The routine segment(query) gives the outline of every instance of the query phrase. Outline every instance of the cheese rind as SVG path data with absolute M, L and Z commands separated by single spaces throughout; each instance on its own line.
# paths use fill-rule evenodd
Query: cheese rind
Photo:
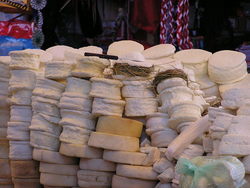
M 96 127 L 96 131 L 99 132 L 107 133 L 112 134 L 124 136 L 128 136 L 135 137 L 139 138 L 141 135 L 143 125 L 141 122 L 125 118 L 122 118 L 114 116 L 102 116 L 100 117 L 99 118 Z
M 114 175 L 112 181 L 112 187 L 115 188 L 129 188 L 127 187 L 132 188 L 150 188 L 155 187 L 155 186 L 157 182 L 155 181 L 150 181 L 137 179 L 124 177 L 116 175 Z
M 92 132 L 88 142 L 88 145 L 91 146 L 106 149 L 122 151 L 138 151 L 139 149 L 139 139 L 134 137 L 122 136 L 104 133 L 96 132 Z
M 12 178 L 13 177 L 18 178 L 39 178 L 39 162 L 31 160 L 27 161 L 12 161 L 14 160 L 10 161 L 11 171 Z
M 52 186 L 59 186 L 72 187 L 77 186 L 77 176 L 73 176 L 61 175 L 46 173 L 41 173 L 40 180 L 41 184 Z
M 88 170 L 101 171 L 109 171 L 111 172 L 116 171 L 116 167 L 115 163 L 110 162 L 102 159 L 87 159 L 81 158 L 80 163 L 80 169 Z
M 157 180 L 157 177 L 158 175 L 155 171 L 154 172 L 152 167 L 150 167 L 136 166 L 128 165 L 118 164 L 116 170 L 116 174 L 125 177 L 134 178 L 148 180 Z
M 103 150 L 102 150 L 98 148 L 90 147 L 87 145 L 83 145 L 71 144 L 62 142 L 60 146 L 60 153 L 66 156 L 74 157 L 87 158 L 91 158 L 95 159 L 102 158 Z
M 47 173 L 61 175 L 68 175 L 72 176 L 76 175 L 78 170 L 79 170 L 79 166 L 77 165 L 67 165 L 59 164 L 55 164 L 40 162 L 40 164 L 39 169 L 40 173 Z
M 55 152 L 47 150 L 43 150 L 34 148 L 33 153 L 33 159 L 39 161 L 48 163 L 61 164 L 69 165 L 72 164 L 76 164 L 77 162 L 78 161 L 74 158 L 71 158 L 60 154 L 59 152 Z

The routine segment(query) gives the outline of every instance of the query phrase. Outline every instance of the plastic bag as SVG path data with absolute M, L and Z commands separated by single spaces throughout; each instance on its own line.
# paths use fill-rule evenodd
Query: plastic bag
M 243 164 L 236 158 L 228 156 L 226 157 L 197 157 L 191 160 L 180 158 L 176 166 L 176 172 L 181 175 L 180 180 L 180 188 L 240 188 L 246 183 L 244 179 L 245 172 Z

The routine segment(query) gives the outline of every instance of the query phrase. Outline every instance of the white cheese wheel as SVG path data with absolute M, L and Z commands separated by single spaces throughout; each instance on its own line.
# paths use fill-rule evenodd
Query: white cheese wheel
M 87 170 L 100 171 L 115 172 L 116 170 L 116 164 L 102 159 L 87 159 L 81 158 L 80 163 L 80 169 Z
M 70 125 L 87 129 L 92 130 L 96 129 L 95 128 L 95 119 L 92 115 L 91 113 L 82 111 L 72 110 L 65 109 L 61 109 L 60 111 L 62 119 L 60 119 L 62 120 L 58 123 L 63 126 L 66 125 Z
M 122 151 L 138 151 L 139 149 L 139 139 L 134 137 L 122 136 L 105 133 L 96 132 L 92 132 L 88 142 L 88 145 L 91 146 L 106 149 Z
M 166 128 L 162 130 L 154 133 L 151 136 L 151 142 L 152 146 L 161 147 L 167 147 L 177 136 L 176 130 L 175 132 L 174 130 L 167 128 Z
M 124 177 L 133 178 L 141 179 L 146 180 L 157 180 L 157 178 L 158 174 L 155 171 L 154 172 L 152 167 L 136 166 L 120 164 L 118 164 L 116 170 L 116 174 Z
M 11 178 L 11 171 L 10 166 L 9 159 L 0 159 L 0 167 L 1 165 L 0 172 L 0 178 Z
M 123 81 L 124 87 L 122 89 L 122 96 L 125 98 L 151 98 L 155 97 L 155 95 L 152 89 L 152 86 L 150 81 Z
M 165 113 L 156 112 L 156 113 L 151 114 L 147 116 L 146 127 L 149 128 L 167 128 L 168 126 L 168 124 L 169 116 Z
M 56 174 L 45 173 L 41 173 L 40 179 L 40 183 L 44 185 L 55 186 L 59 186 L 72 187 L 77 186 L 77 176 L 60 175 Z
M 12 70 L 11 73 L 11 77 L 9 81 L 9 90 L 12 91 L 19 89 L 26 89 L 33 90 L 35 87 L 36 79 L 36 75 L 34 71 L 28 70 Z
M 53 58 L 53 60 L 59 61 L 63 61 L 64 59 L 64 54 L 66 50 L 73 50 L 73 48 L 68 46 L 60 45 L 58 45 L 51 47 L 45 50 L 49 53 L 52 54 Z
M 114 175 L 112 181 L 112 187 L 115 188 L 129 188 L 127 187 L 132 188 L 150 188 L 155 187 L 155 186 L 157 182 L 156 181 L 140 180 L 142 179 L 129 178 L 116 175 Z
M 44 113 L 44 114 L 56 117 L 60 117 L 60 114 L 59 109 L 56 104 L 52 104 L 48 103 L 35 101 L 33 99 L 32 104 L 32 108 L 33 112 L 38 113 Z
M 80 187 L 87 188 L 99 188 L 110 187 L 111 185 L 113 173 L 109 172 L 103 172 L 88 170 L 79 170 L 77 174 L 78 179 L 78 183 Z
M 33 179 L 34 178 L 30 179 L 25 179 L 19 178 L 21 179 L 15 178 L 13 178 L 14 187 L 16 188 L 31 187 L 35 188 L 39 188 L 41 187 L 40 180 L 39 178 Z
M 45 119 L 40 115 L 38 114 L 34 114 L 32 118 L 31 124 L 29 128 L 33 131 L 33 130 L 38 131 L 42 131 L 53 134 L 54 135 L 58 137 L 59 136 L 60 136 L 62 129 L 62 127 L 56 124 L 50 122 Z
M 66 109 L 82 111 L 91 112 L 92 106 L 92 98 L 88 97 L 89 96 L 83 97 L 72 97 L 64 96 L 64 94 L 62 98 L 61 96 L 59 107 L 62 109 Z
M 89 94 L 91 87 L 91 82 L 87 80 L 77 78 L 73 77 L 68 77 L 67 80 L 67 84 L 65 89 L 64 96 L 75 97 L 80 97 L 87 96 Z
M 55 99 L 56 100 L 60 99 L 62 93 L 64 89 L 65 85 L 55 81 L 44 78 L 38 78 L 36 82 L 36 85 L 34 90 L 33 91 L 33 95 L 34 95 L 51 99 Z
M 30 106 L 22 106 L 12 105 L 11 108 L 10 114 L 11 118 L 10 116 L 10 121 L 23 122 L 31 122 L 32 116 L 32 111 Z
M 0 140 L 7 140 L 7 128 L 5 127 L 0 127 Z
M 228 84 L 236 82 L 243 79 L 247 74 L 247 65 L 245 61 L 246 55 L 240 52 L 232 51 L 228 50 L 224 50 L 215 53 L 210 57 L 208 67 L 209 76 L 211 80 L 217 83 L 222 84 Z
M 18 90 L 12 91 L 12 95 L 10 101 L 11 105 L 31 105 L 32 90 L 25 89 L 22 89 Z
M 49 79 L 59 80 L 63 80 L 70 76 L 72 68 L 73 68 L 72 64 L 69 63 L 65 61 L 53 61 L 48 63 L 47 63 L 45 67 L 45 77 Z
M 7 133 L 8 137 L 7 135 L 8 140 L 14 140 L 29 141 L 30 137 L 30 133 L 29 129 L 30 123 L 24 122 L 8 122 L 8 128 Z
M 122 118 L 114 116 L 103 116 L 99 117 L 96 127 L 96 131 L 99 132 L 107 133 L 116 135 L 127 136 L 135 137 L 139 138 L 141 136 L 143 124 L 141 122 L 125 118 Z
M 10 67 L 12 69 L 31 69 L 38 70 L 40 65 L 40 55 L 28 52 L 24 50 L 20 51 L 11 51 L 9 54 L 11 58 Z
M 39 49 L 26 49 L 22 51 L 27 52 L 29 52 L 30 53 L 39 55 L 40 63 L 44 63 L 43 64 L 52 60 L 53 58 L 52 54 L 43 50 Z
M 121 87 L 123 86 L 122 82 L 121 82 L 117 80 L 108 79 L 102 78 L 97 78 L 95 77 L 90 79 L 92 83 L 91 84 L 91 90 L 89 94 L 90 96 L 95 97 L 111 99 L 117 99 L 117 100 L 121 99 Z
M 39 168 L 39 172 L 42 173 L 47 173 L 61 175 L 66 175 L 73 176 L 77 175 L 77 171 L 79 170 L 79 166 L 77 165 L 70 165 L 58 164 L 54 164 L 42 162 L 40 162 Z
M 102 54 L 103 52 L 102 48 L 101 47 L 93 46 L 85 46 L 87 47 L 82 47 L 78 49 L 82 52 L 80 53 L 83 53 L 84 55 L 85 52 L 96 53 Z
M 157 99 L 153 98 L 126 98 L 125 115 L 128 117 L 133 116 L 131 117 L 146 116 L 153 113 L 157 111 L 158 103 Z
M 119 56 L 125 55 L 132 52 L 143 52 L 144 48 L 140 43 L 130 40 L 122 40 L 120 41 L 111 43 L 108 48 L 107 54 L 110 55 L 115 55 L 121 57 Z
M 173 168 L 174 167 L 173 163 L 172 163 L 164 157 L 161 158 L 161 159 L 154 163 L 153 168 L 154 171 L 160 174 L 164 172 L 165 170 L 169 168 Z
M 85 158 L 91 158 L 95 159 L 102 158 L 103 150 L 99 149 L 100 148 L 89 147 L 88 145 L 84 145 L 72 144 L 62 142 L 60 146 L 60 153 L 66 156 L 74 157 Z
M 157 92 L 160 93 L 164 91 L 165 89 L 179 86 L 187 86 L 187 82 L 183 79 L 181 78 L 176 77 L 172 78 L 166 79 L 160 82 L 157 86 Z
M 68 126 L 64 125 L 63 128 L 63 130 L 60 136 L 60 141 L 63 142 L 73 144 L 86 145 L 88 142 L 91 131 L 87 129 L 85 129 L 78 127 L 72 126 Z
M 174 54 L 174 58 L 181 61 L 184 65 L 187 64 L 193 64 L 206 63 L 209 59 L 211 57 L 212 53 L 201 49 L 188 49 L 186 50 L 182 50 Z
M 154 66 L 154 73 L 155 75 L 159 73 L 159 72 L 163 72 L 168 70 L 179 69 L 183 69 L 183 66 L 180 61 L 178 61 L 174 59 L 170 56 L 168 57 L 164 57 L 156 59 L 155 59 L 152 61 L 151 61 Z
M 99 77 L 103 77 L 103 74 L 104 70 L 110 63 L 108 60 L 99 58 L 97 57 L 85 57 L 78 60 L 76 65 L 72 71 L 71 74 L 76 77 L 82 78 Z
M 64 61 L 67 61 L 71 63 L 72 64 L 76 64 L 76 60 L 79 59 L 83 58 L 84 56 L 84 52 L 83 52 L 78 49 L 69 49 L 68 51 L 68 49 L 64 51 Z
M 13 178 L 31 178 L 29 179 L 35 178 L 39 178 L 39 162 L 32 160 L 16 160 L 11 160 L 10 162 L 11 170 L 11 174 Z
M 1 140 L 0 143 L 0 159 L 8 159 L 9 151 L 9 142 L 7 141 Z
M 30 135 L 30 145 L 36 148 L 41 149 L 46 149 L 52 151 L 58 151 L 59 149 L 59 145 L 60 145 L 58 137 L 50 133 L 38 131 L 31 130 Z
M 121 117 L 123 113 L 125 102 L 126 101 L 120 100 L 107 99 L 101 98 L 94 98 L 94 100 L 92 106 L 92 114 L 95 116 L 110 115 L 119 116 Z
M 142 52 L 142 53 L 146 59 L 156 59 L 169 56 L 174 54 L 175 50 L 175 47 L 171 44 L 158 44 L 160 45 L 156 45 L 147 49 Z
M 77 164 L 77 162 L 76 158 L 73 158 L 62 155 L 58 152 L 55 152 L 47 150 L 43 150 L 34 148 L 33 153 L 33 158 L 34 160 L 48 163 L 59 164 L 63 164 L 68 165 L 73 164 Z
M 242 162 L 244 166 L 246 174 L 250 174 L 250 155 L 246 156 L 242 159 Z
M 12 160 L 31 160 L 32 158 L 32 147 L 30 145 L 29 141 L 10 141 L 9 144 L 10 145 L 9 152 L 10 152 L 9 154 L 9 158 Z

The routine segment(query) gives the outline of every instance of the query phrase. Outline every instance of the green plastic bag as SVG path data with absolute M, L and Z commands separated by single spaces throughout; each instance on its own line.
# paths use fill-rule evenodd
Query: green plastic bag
M 238 188 L 242 187 L 245 183 L 244 177 L 245 173 L 244 166 L 237 158 L 228 156 L 226 157 L 207 157 L 203 156 L 201 157 L 197 157 L 191 160 L 186 159 L 182 158 L 178 160 L 176 167 L 176 172 L 181 175 L 179 183 L 180 188 Z

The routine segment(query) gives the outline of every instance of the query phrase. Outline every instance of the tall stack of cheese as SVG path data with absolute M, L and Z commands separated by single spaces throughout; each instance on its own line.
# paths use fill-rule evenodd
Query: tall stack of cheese
M 8 123 L 8 138 L 10 141 L 10 150 L 9 157 L 11 160 L 11 169 L 12 179 L 15 187 L 40 187 L 39 178 L 38 163 L 32 160 L 32 148 L 30 145 L 30 134 L 29 127 L 31 123 L 32 117 L 32 113 L 31 100 L 32 92 L 35 86 L 36 80 L 36 73 L 39 68 L 40 60 L 40 56 L 36 54 L 30 52 L 24 51 L 14 51 L 10 53 L 11 61 L 10 66 L 11 72 L 11 76 L 9 84 L 9 90 L 11 93 L 11 103 L 10 120 Z
M 8 101 L 9 93 L 8 89 L 9 85 L 10 71 L 9 72 L 10 57 L 8 56 L 1 56 L 0 59 L 0 89 L 1 87 L 0 96 L 0 167 L 1 165 L 0 172 L 0 187 L 12 188 L 13 187 L 11 178 L 11 174 L 9 156 L 9 142 L 7 139 L 7 130 L 9 118 L 9 99 Z

